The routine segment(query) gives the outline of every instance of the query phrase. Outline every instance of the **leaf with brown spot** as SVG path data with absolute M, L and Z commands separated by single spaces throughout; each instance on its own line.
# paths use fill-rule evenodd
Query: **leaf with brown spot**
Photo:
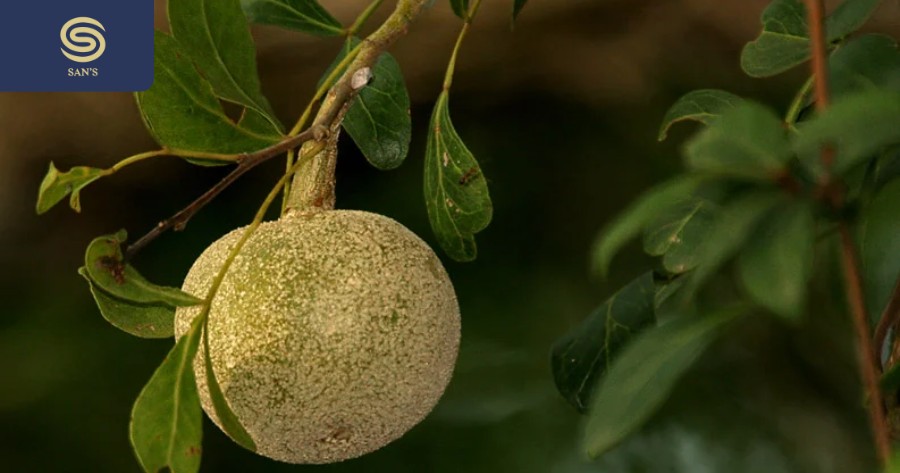
M 127 238 L 127 233 L 123 229 L 115 234 L 102 236 L 94 239 L 88 246 L 85 256 L 85 271 L 86 275 L 94 285 L 110 295 L 127 302 L 147 304 L 164 304 L 175 307 L 191 306 L 201 304 L 202 300 L 176 288 L 157 285 L 148 281 L 130 265 L 125 263 L 121 247 Z

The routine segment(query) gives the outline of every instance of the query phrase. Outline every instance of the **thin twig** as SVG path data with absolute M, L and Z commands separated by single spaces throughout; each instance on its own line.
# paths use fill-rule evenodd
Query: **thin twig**
M 871 425 L 879 459 L 882 465 L 886 463 L 890 457 L 890 430 L 887 423 L 886 412 L 882 393 L 880 388 L 878 363 L 869 332 L 869 323 L 866 313 L 859 270 L 860 264 L 849 228 L 846 224 L 841 224 L 840 231 L 842 246 L 842 257 L 847 297 L 859 346 L 858 354 L 861 374 L 868 396 L 868 408 Z
M 886 465 L 890 457 L 890 431 L 887 421 L 885 405 L 879 382 L 880 364 L 874 347 L 864 300 L 859 260 L 850 230 L 846 222 L 840 221 L 839 226 L 845 290 L 857 341 L 859 368 L 864 388 L 868 396 L 868 409 L 871 427 L 876 446 L 876 452 L 881 464 Z M 825 8 L 823 0 L 805 0 L 812 57 L 811 65 L 814 85 L 816 111 L 822 114 L 830 105 L 830 94 L 828 77 L 827 46 L 825 35 Z M 826 145 L 822 148 L 821 159 L 824 169 L 820 187 L 823 191 L 822 196 L 836 210 L 840 210 L 844 204 L 843 192 L 831 182 L 830 169 L 834 160 L 835 151 L 833 146 Z
M 313 126 L 302 133 L 285 139 L 273 145 L 251 153 L 246 153 L 239 156 L 236 161 L 237 167 L 216 184 L 184 208 L 169 218 L 160 222 L 152 229 L 126 248 L 125 257 L 126 261 L 132 259 L 136 254 L 159 236 L 168 230 L 181 231 L 194 215 L 217 196 L 231 184 L 248 171 L 271 158 L 296 148 L 306 142 L 312 140 L 321 141 L 328 133 L 327 129 L 320 126 Z

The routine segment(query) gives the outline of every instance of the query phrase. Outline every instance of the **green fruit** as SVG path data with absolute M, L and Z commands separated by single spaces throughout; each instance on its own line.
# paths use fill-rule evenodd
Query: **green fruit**
M 261 225 L 236 257 L 212 304 L 208 321 L 211 361 L 216 378 L 230 407 L 257 446 L 258 454 L 289 463 L 328 463 L 353 458 L 383 447 L 420 422 L 435 406 L 450 379 L 458 351 L 460 332 L 459 310 L 453 287 L 437 256 L 421 239 L 397 222 L 381 215 L 357 211 L 326 211 L 310 215 L 294 214 Z M 182 288 L 191 294 L 205 294 L 234 244 L 243 235 L 244 228 L 233 231 L 211 245 L 193 265 Z M 207 390 L 202 344 L 193 365 L 204 410 L 221 429 Z M 176 337 L 184 335 L 199 308 L 179 308 L 176 315 Z

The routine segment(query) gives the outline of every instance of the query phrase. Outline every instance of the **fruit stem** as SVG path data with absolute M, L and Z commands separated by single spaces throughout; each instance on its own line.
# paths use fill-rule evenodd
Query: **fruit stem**
M 310 213 L 333 209 L 335 200 L 335 169 L 337 154 L 336 145 L 341 122 L 352 100 L 365 84 L 359 81 L 360 74 L 368 74 L 380 55 L 408 30 L 409 24 L 420 14 L 428 0 L 399 0 L 394 10 L 379 28 L 361 42 L 356 57 L 340 78 L 329 91 L 317 113 L 313 126 L 325 126 L 330 132 L 326 147 L 301 165 L 294 177 L 285 208 L 285 215 L 295 212 Z M 301 154 L 314 144 L 308 143 L 301 150 Z

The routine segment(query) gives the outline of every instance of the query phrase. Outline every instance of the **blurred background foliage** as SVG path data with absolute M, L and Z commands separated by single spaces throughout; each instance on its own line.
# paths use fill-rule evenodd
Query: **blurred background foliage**
M 455 472 L 873 472 L 873 459 L 842 302 L 833 287 L 818 287 L 805 332 L 760 317 L 738 325 L 703 360 L 648 427 L 599 461 L 589 463 L 579 451 L 581 417 L 555 391 L 549 369 L 549 346 L 616 289 L 651 266 L 636 244 L 615 261 L 610 281 L 597 281 L 587 273 L 587 254 L 595 232 L 638 193 L 679 168 L 678 144 L 690 130 L 680 125 L 662 145 L 655 138 L 664 109 L 683 93 L 696 88 L 722 88 L 782 107 L 807 74 L 801 69 L 770 80 L 752 80 L 739 72 L 739 48 L 756 35 L 765 1 L 663 0 L 531 0 L 511 33 L 506 1 L 487 2 L 462 53 L 451 104 L 455 125 L 485 169 L 495 206 L 494 222 L 479 238 L 479 260 L 466 265 L 444 260 L 457 289 L 463 315 L 463 343 L 453 382 L 434 413 L 405 437 L 374 454 L 331 466 L 291 466 L 264 459 L 237 447 L 207 421 L 202 471 Z M 105 167 L 127 155 L 154 147 L 128 94 L 0 94 L 0 412 L 0 472 L 138 472 L 126 431 L 133 400 L 171 345 L 169 341 L 137 340 L 111 327 L 100 316 L 82 279 L 75 273 L 89 239 L 124 227 L 136 236 L 180 208 L 219 179 L 226 170 L 193 167 L 175 158 L 145 162 L 90 187 L 82 197 L 82 216 L 61 205 L 40 219 L 32 211 L 38 186 L 50 160 L 62 169 L 78 164 Z M 406 74 L 416 131 L 409 159 L 398 171 L 380 172 L 369 167 L 350 143 L 343 143 L 338 168 L 338 207 L 375 211 L 395 218 L 434 245 L 421 196 L 425 126 L 458 25 L 445 1 L 440 1 L 394 50 Z M 251 173 L 196 217 L 183 233 L 164 235 L 135 262 L 150 280 L 177 286 L 201 249 L 230 229 L 246 224 L 283 167 L 280 160 Z M 255 28 L 263 87 L 284 122 L 292 123 L 341 44 L 339 39 L 320 40 L 271 28 Z M 886 0 L 867 29 L 900 34 L 900 2 Z M 343 21 L 351 20 L 365 2 L 326 0 L 321 3 Z M 157 27 L 164 28 L 164 2 L 157 1 Z

